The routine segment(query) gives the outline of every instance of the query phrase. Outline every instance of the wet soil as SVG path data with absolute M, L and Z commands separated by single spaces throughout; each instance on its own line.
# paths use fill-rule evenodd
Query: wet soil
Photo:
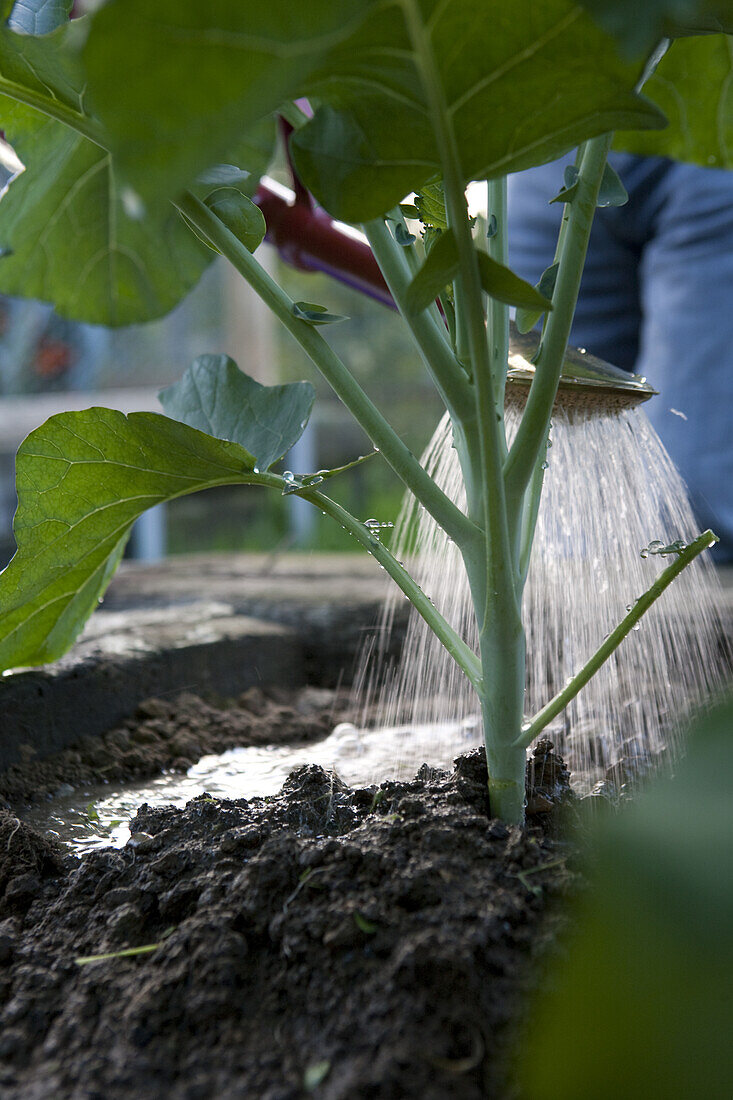
M 227 801 L 198 797 L 183 810 L 140 808 L 128 846 L 94 852 L 79 860 L 62 852 L 8 809 L 0 811 L 0 1094 L 7 1100 L 240 1100 L 297 1100 L 311 1096 L 333 1099 L 509 1100 L 514 1094 L 506 1061 L 526 993 L 538 982 L 538 963 L 565 923 L 563 899 L 578 888 L 573 845 L 556 834 L 557 806 L 570 802 L 565 769 L 545 741 L 529 764 L 530 802 L 535 812 L 526 829 L 510 828 L 489 817 L 483 751 L 460 756 L 452 774 L 423 767 L 413 782 L 353 790 L 316 766 L 298 768 L 275 798 Z M 255 706 L 300 713 L 301 725 L 333 722 L 332 713 L 305 715 L 294 705 L 261 696 Z M 79 963 L 86 957 L 152 945 L 148 952 Z M 163 719 L 152 713 L 139 719 L 140 729 Z
M 203 699 L 194 693 L 182 693 L 172 698 L 153 698 L 143 702 L 129 719 L 100 737 L 81 737 L 66 750 L 39 761 L 28 748 L 25 761 L 0 773 L 0 806 L 15 807 L 49 798 L 61 789 L 101 783 L 121 783 L 149 778 L 163 771 L 184 772 L 204 755 L 219 753 L 238 746 L 278 744 L 300 745 L 325 738 L 337 723 L 348 718 L 348 693 L 317 687 L 307 687 L 295 690 L 273 687 L 266 691 L 254 686 L 232 700 Z

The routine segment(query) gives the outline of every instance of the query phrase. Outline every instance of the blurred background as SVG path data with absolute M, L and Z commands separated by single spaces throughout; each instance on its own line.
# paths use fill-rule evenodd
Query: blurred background
M 46 303 L 0 297 L 0 567 L 13 555 L 12 518 L 15 510 L 14 457 L 21 440 L 50 416 L 60 411 L 104 405 L 124 411 L 162 411 L 157 399 L 158 390 L 178 379 L 197 354 L 227 353 L 250 375 L 266 386 L 306 378 L 316 386 L 317 399 L 307 431 L 282 465 L 301 474 L 346 463 L 371 449 L 367 439 L 289 335 L 276 322 L 245 283 L 221 258 L 212 264 L 193 293 L 163 320 L 115 330 L 65 321 Z M 350 319 L 328 329 L 328 340 L 414 452 L 420 454 L 441 415 L 440 403 L 396 314 L 324 275 L 299 272 L 284 265 L 270 245 L 262 244 L 257 257 L 295 299 L 316 302 Z M 170 554 L 207 551 L 359 550 L 341 529 L 302 500 L 242 486 L 196 494 L 149 511 L 136 525 L 126 553 L 141 560 L 156 560 Z M 379 455 L 330 483 L 330 493 L 360 519 L 395 520 L 402 496 L 400 485 Z

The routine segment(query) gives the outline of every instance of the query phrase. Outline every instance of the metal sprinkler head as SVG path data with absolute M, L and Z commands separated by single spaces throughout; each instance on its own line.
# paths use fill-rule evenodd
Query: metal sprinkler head
M 634 406 L 658 394 L 641 376 L 624 371 L 581 349 L 567 347 L 554 408 L 568 411 L 577 410 L 604 415 Z M 537 332 L 522 334 L 511 324 L 506 394 L 507 403 L 523 406 L 535 374 L 534 358 L 539 346 L 540 338 Z

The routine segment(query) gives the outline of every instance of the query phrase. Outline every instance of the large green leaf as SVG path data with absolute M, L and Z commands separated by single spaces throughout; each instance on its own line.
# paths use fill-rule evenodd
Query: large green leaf
M 410 310 L 418 312 L 428 307 L 458 272 L 460 261 L 456 240 L 452 230 L 448 228 L 438 236 L 420 269 L 413 278 L 407 289 L 406 304 Z M 523 308 L 538 308 L 543 311 L 551 307 L 551 302 L 534 287 L 482 251 L 478 255 L 480 277 L 484 291 L 492 297 L 507 304 Z
M 543 990 L 516 1060 L 526 1100 L 618 1100 L 622 1098 L 708 1098 L 729 1096 L 733 1077 L 731 977 L 733 970 L 733 802 L 729 789 L 733 762 L 733 706 L 729 702 L 691 730 L 686 758 L 676 764 L 676 779 L 661 782 L 599 827 L 592 855 L 593 871 L 590 891 L 578 920 L 575 937 L 543 983 Z M 556 1057 L 563 1048 L 569 1057 Z
M 89 20 L 78 20 L 42 37 L 0 28 L 0 126 L 26 167 L 0 200 L 0 246 L 5 254 L 0 265 L 0 292 L 52 301 L 62 315 L 79 320 L 117 325 L 147 320 L 167 313 L 194 285 L 213 256 L 191 233 L 174 209 L 167 203 L 144 210 L 129 201 L 113 157 L 94 138 L 105 144 L 105 135 L 88 111 L 88 95 L 77 47 Z M 240 132 L 228 151 L 228 159 L 247 169 L 246 179 L 240 174 L 236 190 L 251 193 L 269 162 L 274 142 L 274 122 L 267 118 L 245 133 Z M 45 29 L 63 13 L 64 6 L 29 0 L 13 9 L 13 24 L 28 32 L 36 24 Z M 213 182 L 198 187 L 202 198 L 217 185 Z M 250 233 L 245 242 L 250 248 L 259 243 Z M 249 220 L 264 225 L 256 210 Z
M 657 155 L 719 168 L 733 168 L 733 38 L 729 35 L 711 35 L 679 39 L 674 42 L 645 86 L 645 91 L 667 115 L 670 121 L 668 128 L 652 133 L 627 132 L 617 135 L 615 147 L 642 155 Z
M 243 4 L 238 0 L 155 0 L 112 0 L 95 15 L 84 56 L 95 104 L 115 140 L 115 146 L 130 181 L 146 200 L 175 195 L 209 164 L 228 159 L 228 152 L 241 133 L 289 99 L 334 43 L 349 36 L 352 22 L 371 6 L 370 0 L 313 0 L 305 5 L 282 0 Z
M 95 16 L 85 55 L 95 102 L 113 138 L 128 177 L 143 196 L 174 193 L 206 164 L 220 158 L 240 127 L 276 108 L 284 98 L 309 93 L 324 105 L 313 120 L 297 132 L 293 145 L 299 169 L 328 209 L 350 220 L 363 220 L 383 212 L 439 171 L 434 125 L 404 20 L 404 0 L 314 0 L 306 6 L 280 0 L 258 6 L 226 0 L 205 4 L 175 0 L 113 0 Z M 444 97 L 456 131 L 465 176 L 494 176 L 552 159 L 586 137 L 614 128 L 661 125 L 660 114 L 633 91 L 640 69 L 621 60 L 613 40 L 570 0 L 444 0 L 422 0 L 420 7 Z
M 664 37 L 673 37 L 690 34 L 723 32 L 733 33 L 733 0 L 645 0 L 641 3 L 637 0 L 579 0 L 604 29 L 617 36 L 628 56 L 639 56 L 649 51 Z
M 0 669 L 44 663 L 60 657 L 76 638 L 110 580 L 118 562 L 132 523 L 147 509 L 164 501 L 212 486 L 233 483 L 269 484 L 273 478 L 253 473 L 254 458 L 236 443 L 220 441 L 157 413 L 135 413 L 128 416 L 108 409 L 95 408 L 56 415 L 29 435 L 19 449 L 16 464 L 18 507 L 13 525 L 18 551 L 0 578 Z
M 145 321 L 166 314 L 194 286 L 213 255 L 190 231 L 172 207 L 131 218 L 126 209 L 111 156 L 67 126 L 0 96 L 0 124 L 27 169 L 13 181 L 0 202 L 0 246 L 7 252 L 0 261 L 0 292 L 53 302 L 60 314 L 75 320 L 114 325 Z
M 455 0 L 437 5 L 424 0 L 420 7 L 439 91 L 455 131 L 464 179 L 499 176 L 550 160 L 586 138 L 613 129 L 662 125 L 660 114 L 633 91 L 640 69 L 621 60 L 614 43 L 575 5 L 563 0 L 516 0 L 511 5 L 495 0 Z M 395 3 L 393 16 L 377 9 L 347 43 L 333 51 L 322 71 L 313 78 L 313 90 L 326 102 L 308 124 L 294 134 L 291 142 L 298 171 L 332 214 L 351 221 L 366 220 L 392 207 L 404 195 L 441 171 L 435 137 L 437 125 L 420 72 L 425 60 L 415 54 L 403 23 L 400 3 Z
M 193 362 L 180 381 L 160 393 L 159 398 L 167 414 L 175 419 L 218 438 L 237 442 L 253 456 L 253 464 L 259 472 L 264 472 L 287 452 L 300 437 L 310 415 L 315 396 L 314 388 L 308 381 L 265 387 L 243 373 L 232 359 L 225 355 L 202 355 Z
M 72 127 L 93 130 L 93 122 L 86 113 L 84 78 L 73 46 L 78 29 L 69 24 L 42 38 L 0 29 L 0 94 L 0 122 L 0 126 L 25 166 L 0 199 L 0 292 L 52 301 L 62 315 L 75 319 L 116 325 L 149 319 L 167 313 L 195 284 L 212 255 L 194 238 L 171 206 L 136 218 L 129 213 L 111 154 Z M 38 109 L 16 100 L 15 96 L 38 104 Z M 61 112 L 70 125 L 51 117 Z

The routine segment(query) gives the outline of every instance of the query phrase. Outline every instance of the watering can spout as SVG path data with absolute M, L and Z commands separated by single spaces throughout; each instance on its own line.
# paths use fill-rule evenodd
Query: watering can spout
M 658 393 L 642 376 L 625 371 L 581 349 L 567 347 L 556 402 L 556 408 L 596 410 L 602 413 L 635 406 Z M 507 401 L 523 405 L 535 374 L 534 359 L 538 350 L 540 338 L 537 332 L 521 334 L 513 323 L 510 330 L 510 343 L 507 378 Z

